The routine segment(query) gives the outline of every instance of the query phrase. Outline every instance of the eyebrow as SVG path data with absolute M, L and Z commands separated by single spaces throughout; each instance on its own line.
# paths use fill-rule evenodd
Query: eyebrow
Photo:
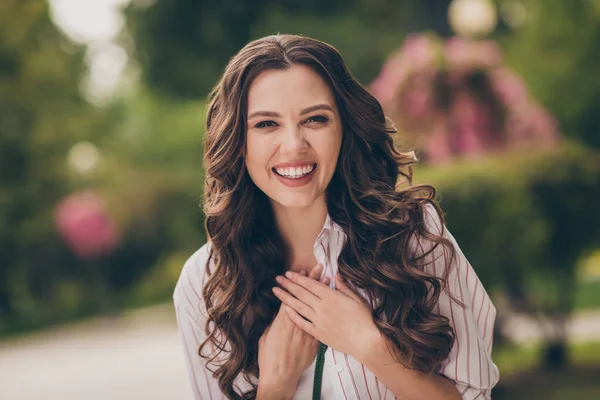
M 333 112 L 335 111 L 327 104 L 319 104 L 312 106 L 308 107 L 301 110 L 300 115 L 308 114 L 308 113 L 319 110 L 327 110 Z M 264 111 L 258 111 L 254 112 L 248 116 L 248 119 L 258 116 L 273 117 L 279 117 L 281 116 L 278 112 Z

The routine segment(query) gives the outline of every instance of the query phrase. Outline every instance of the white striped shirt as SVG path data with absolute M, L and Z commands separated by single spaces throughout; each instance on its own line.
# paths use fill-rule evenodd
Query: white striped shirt
M 448 289 L 467 307 L 463 308 L 450 300 L 446 292 L 442 293 L 434 311 L 448 317 L 457 336 L 449 356 L 436 371 L 452 380 L 464 400 L 490 400 L 491 390 L 499 379 L 499 370 L 491 359 L 492 339 L 496 310 L 475 272 L 448 230 L 444 229 L 444 236 L 450 240 L 456 249 L 456 255 L 448 281 Z M 178 325 L 183 343 L 188 370 L 195 398 L 205 400 L 218 400 L 227 398 L 220 391 L 217 381 L 206 367 L 205 362 L 198 354 L 198 348 L 204 339 L 205 311 L 201 296 L 210 244 L 205 244 L 188 259 L 184 266 L 173 295 Z M 321 399 L 356 400 L 394 400 L 395 396 L 374 374 L 348 354 L 328 348 L 325 355 Z M 317 262 L 324 266 L 323 274 L 331 276 L 330 287 L 335 289 L 335 276 L 337 272 L 337 259 L 347 235 L 327 214 L 326 222 L 314 245 L 314 254 Z M 293 400 L 311 399 L 315 362 L 302 374 Z M 427 272 L 441 277 L 444 265 L 443 247 L 439 246 L 429 257 L 433 262 L 426 268 Z M 425 220 L 428 227 L 437 234 L 441 234 L 441 221 L 430 205 Z M 252 387 L 240 374 L 234 383 L 241 389 L 246 390 Z M 416 245 L 414 250 L 423 249 L 422 244 Z

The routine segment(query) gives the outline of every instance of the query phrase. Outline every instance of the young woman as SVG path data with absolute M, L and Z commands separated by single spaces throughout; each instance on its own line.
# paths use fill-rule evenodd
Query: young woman
M 321 41 L 293 35 L 277 35 L 250 42 L 232 58 L 211 96 L 206 118 L 204 207 L 208 240 L 184 265 L 174 295 L 178 324 L 183 339 L 188 368 L 196 399 L 310 399 L 317 384 L 322 399 L 488 399 L 500 375 L 491 358 L 492 334 L 496 311 L 482 284 L 447 229 L 432 186 L 411 184 L 414 154 L 398 152 L 393 143 L 393 129 L 376 99 L 351 76 L 337 50 Z M 314 380 L 318 349 L 325 350 L 321 382 Z

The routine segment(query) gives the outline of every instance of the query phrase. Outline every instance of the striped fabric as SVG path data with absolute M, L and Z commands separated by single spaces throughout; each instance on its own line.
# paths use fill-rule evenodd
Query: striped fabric
M 437 371 L 452 380 L 465 400 L 483 400 L 491 398 L 491 390 L 499 379 L 499 370 L 491 359 L 492 339 L 496 310 L 475 272 L 448 230 L 444 229 L 443 236 L 451 240 L 457 252 L 449 277 L 448 286 L 454 296 L 467 306 L 463 308 L 451 300 L 445 292 L 441 295 L 435 311 L 448 317 L 456 333 L 456 340 L 449 356 Z M 226 399 L 219 389 L 218 383 L 199 356 L 198 349 L 204 338 L 205 308 L 200 294 L 205 280 L 204 274 L 210 244 L 205 244 L 188 259 L 184 266 L 173 295 L 178 325 L 183 344 L 190 379 L 196 399 L 211 400 Z M 394 400 L 395 396 L 377 377 L 350 355 L 328 348 L 325 357 L 321 398 L 345 400 Z M 323 273 L 331 277 L 331 287 L 335 288 L 334 276 L 337 272 L 337 258 L 346 237 L 341 227 L 331 220 L 328 214 L 322 230 L 314 244 L 314 256 L 324 267 Z M 294 400 L 311 399 L 315 361 L 300 378 Z M 441 276 L 445 255 L 440 245 L 430 256 L 432 261 L 427 272 Z M 440 220 L 432 207 L 428 206 L 425 222 L 431 231 L 442 235 Z M 242 376 L 237 376 L 236 384 L 242 391 L 251 387 Z M 413 243 L 414 251 L 427 251 L 427 243 Z

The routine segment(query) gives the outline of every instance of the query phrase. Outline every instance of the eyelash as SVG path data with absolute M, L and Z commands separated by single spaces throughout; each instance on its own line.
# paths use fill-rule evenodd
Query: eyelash
M 314 115 L 316 116 L 312 116 L 305 120 L 305 122 L 306 122 L 312 119 L 316 119 L 317 120 L 312 122 L 316 122 L 320 124 L 324 124 L 328 122 L 329 118 L 325 116 L 319 115 Z M 264 124 L 271 123 L 275 124 L 275 122 L 270 120 L 267 121 L 262 121 L 256 124 L 255 127 L 260 129 L 268 127 L 270 127 L 273 125 L 266 125 Z

